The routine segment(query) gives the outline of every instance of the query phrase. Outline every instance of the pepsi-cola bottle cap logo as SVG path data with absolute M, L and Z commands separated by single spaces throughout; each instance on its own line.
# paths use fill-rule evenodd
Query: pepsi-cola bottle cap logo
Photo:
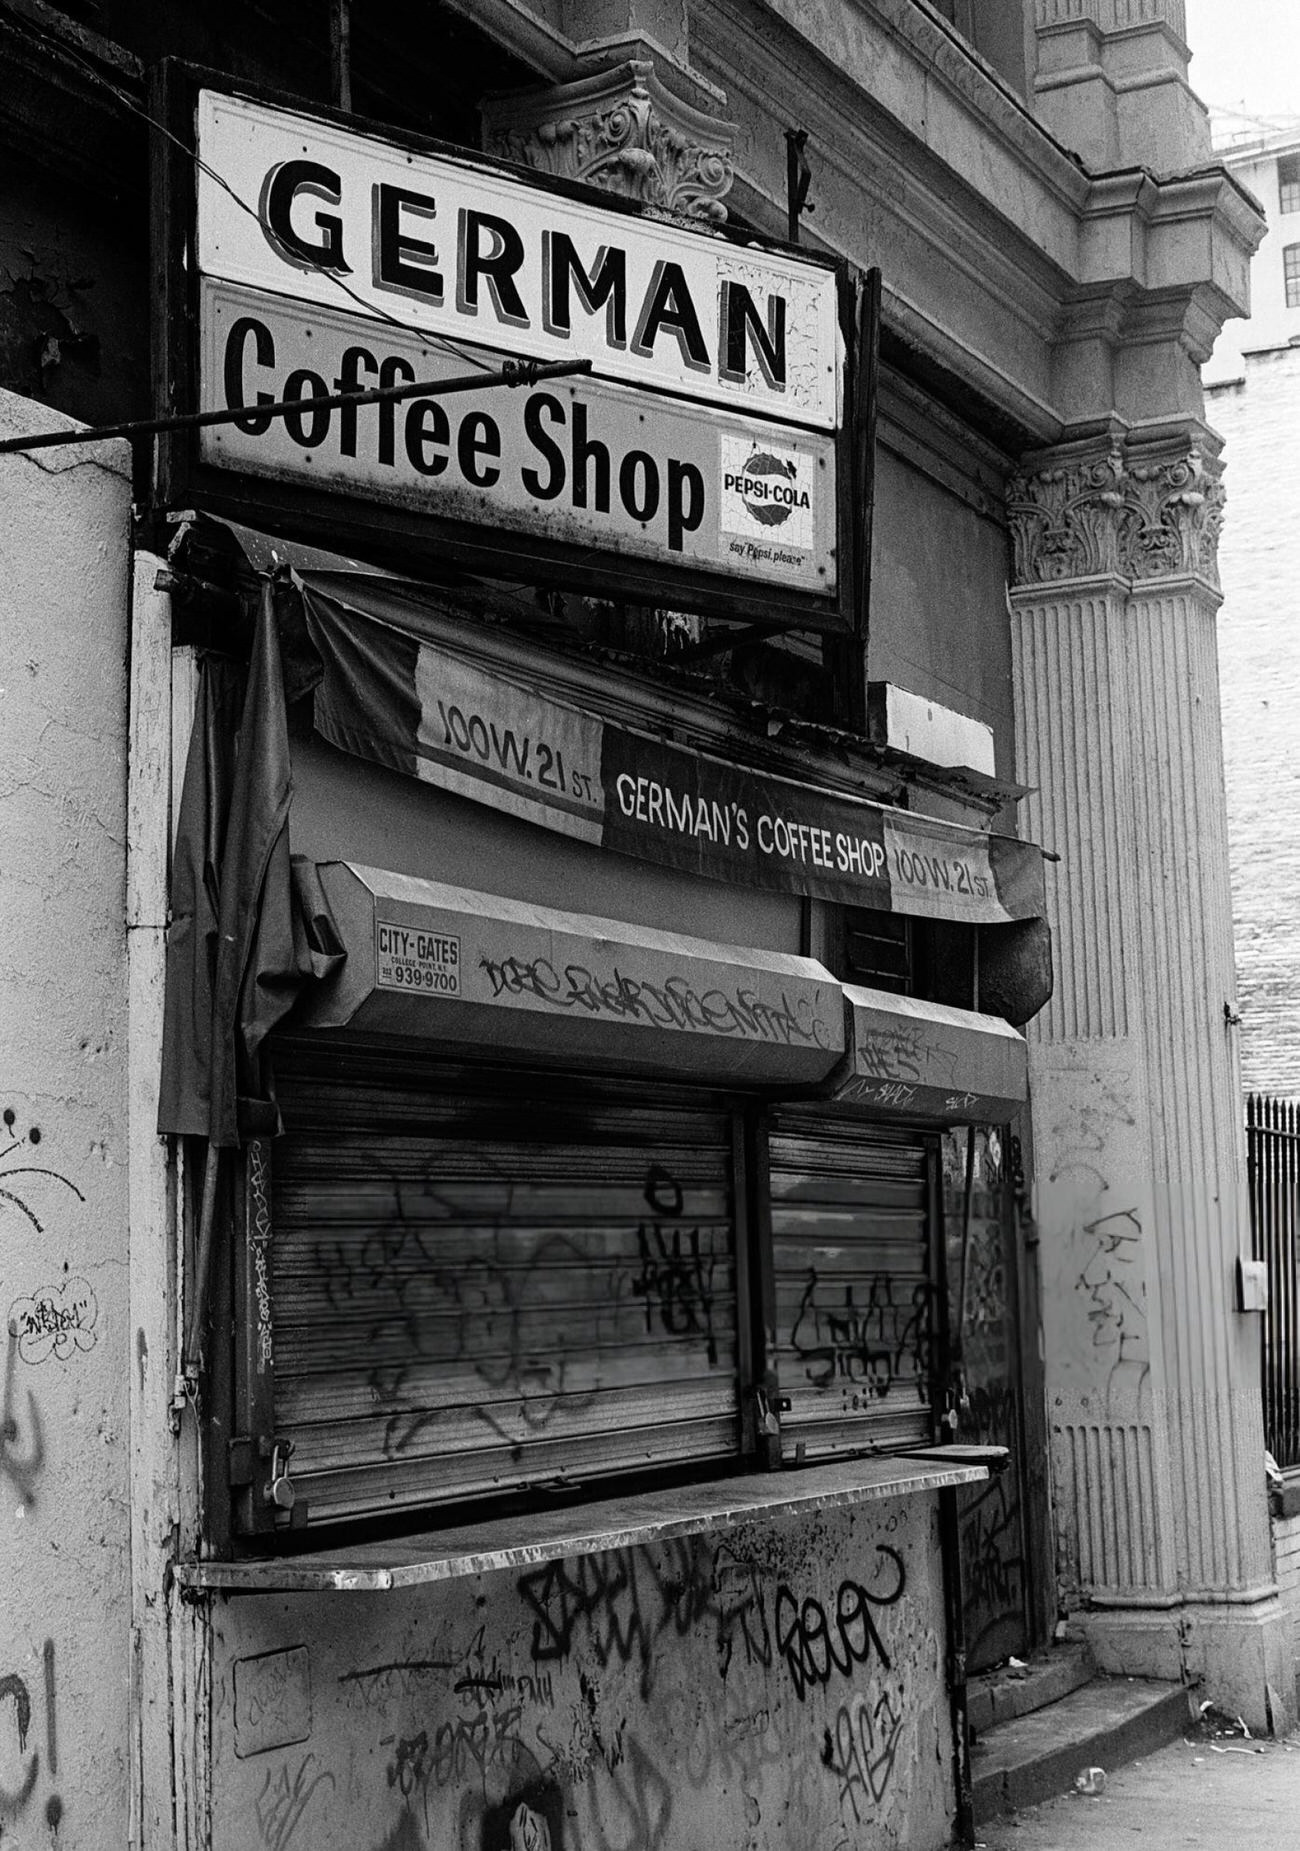
M 801 495 L 796 485 L 796 468 L 793 461 L 780 458 L 768 452 L 757 451 L 748 458 L 741 473 L 738 486 L 742 501 L 752 518 L 761 525 L 776 526 L 786 522 L 795 507 L 807 504 L 806 491 Z

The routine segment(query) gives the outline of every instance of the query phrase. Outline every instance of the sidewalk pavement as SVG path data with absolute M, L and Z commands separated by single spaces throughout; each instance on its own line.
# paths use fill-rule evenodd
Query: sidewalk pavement
M 977 1827 L 976 1842 L 988 1851 L 1133 1851 L 1140 1840 L 1142 1851 L 1186 1851 L 1186 1847 L 1249 1847 L 1249 1851 L 1296 1851 L 1300 1843 L 1300 1737 L 1281 1742 L 1182 1740 L 1140 1761 L 1108 1773 L 1104 1793 L 1096 1799 L 1073 1794 Z

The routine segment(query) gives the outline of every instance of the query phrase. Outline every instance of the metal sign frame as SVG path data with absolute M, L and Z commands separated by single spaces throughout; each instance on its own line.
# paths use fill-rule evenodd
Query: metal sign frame
M 158 440 L 154 498 L 162 509 L 199 505 L 219 515 L 348 551 L 382 552 L 387 561 L 431 577 L 468 572 L 654 606 L 668 606 L 782 629 L 797 627 L 850 638 L 864 633 L 861 497 L 870 487 L 864 479 L 860 442 L 862 385 L 858 354 L 858 291 L 847 263 L 723 228 L 727 247 L 765 250 L 829 272 L 835 280 L 841 372 L 839 425 L 829 438 L 835 458 L 835 589 L 827 595 L 664 559 L 639 557 L 576 540 L 505 530 L 486 517 L 449 516 L 332 486 L 307 484 L 203 461 L 198 432 L 171 433 Z M 309 102 L 231 80 L 222 74 L 169 61 L 155 74 L 152 107 L 155 119 L 152 197 L 154 400 L 159 417 L 201 410 L 196 115 L 200 90 L 211 90 L 256 106 L 293 111 L 350 133 L 370 135 L 399 150 L 468 163 L 501 181 L 597 209 L 605 216 L 655 226 L 638 204 Z M 809 437 L 808 426 L 722 408 L 717 415 L 758 435 Z M 643 387 L 638 393 L 647 411 L 658 403 L 679 421 L 708 415 L 701 403 Z M 358 312 L 358 330 L 384 334 L 383 321 L 369 322 Z M 716 231 L 688 235 L 717 239 Z

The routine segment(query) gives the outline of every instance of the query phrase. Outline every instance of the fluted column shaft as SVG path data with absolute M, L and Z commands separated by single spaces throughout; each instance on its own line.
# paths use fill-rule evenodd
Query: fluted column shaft
M 1112 1668 L 1169 1676 L 1199 1672 L 1261 1724 L 1293 1698 L 1275 1589 L 1263 1477 L 1257 1320 L 1235 1311 L 1235 1262 L 1249 1247 L 1241 1094 L 1233 1023 L 1235 993 L 1214 621 L 1219 602 L 1214 559 L 1222 499 L 1213 463 L 1187 437 L 1141 454 L 1120 443 L 1043 458 L 1011 488 L 1017 583 L 1011 599 L 1020 776 L 1040 788 L 1027 805 L 1026 827 L 1063 857 L 1051 880 L 1058 991 L 1030 1032 L 1034 1135 L 1058 1564 L 1068 1600 L 1088 1610 L 1087 1630 Z

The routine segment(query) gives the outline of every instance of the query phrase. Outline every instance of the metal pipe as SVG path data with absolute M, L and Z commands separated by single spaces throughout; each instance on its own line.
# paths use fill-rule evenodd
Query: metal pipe
M 311 410 L 397 401 L 418 396 L 440 397 L 496 386 L 530 385 L 540 380 L 591 372 L 591 359 L 551 363 L 506 361 L 499 369 L 437 381 L 416 382 L 327 395 L 312 395 L 264 404 L 136 421 L 83 430 L 48 432 L 0 440 L 0 454 L 95 442 L 118 437 L 127 438 L 229 424 L 251 416 L 279 417 Z
M 337 108 L 348 113 L 352 112 L 351 65 L 351 0 L 331 0 L 330 41 L 332 101 Z
M 181 1359 L 181 1377 L 192 1379 L 197 1376 L 203 1327 L 208 1303 L 214 1233 L 216 1196 L 221 1153 L 218 1147 L 210 1143 L 207 1149 L 194 1285 Z

